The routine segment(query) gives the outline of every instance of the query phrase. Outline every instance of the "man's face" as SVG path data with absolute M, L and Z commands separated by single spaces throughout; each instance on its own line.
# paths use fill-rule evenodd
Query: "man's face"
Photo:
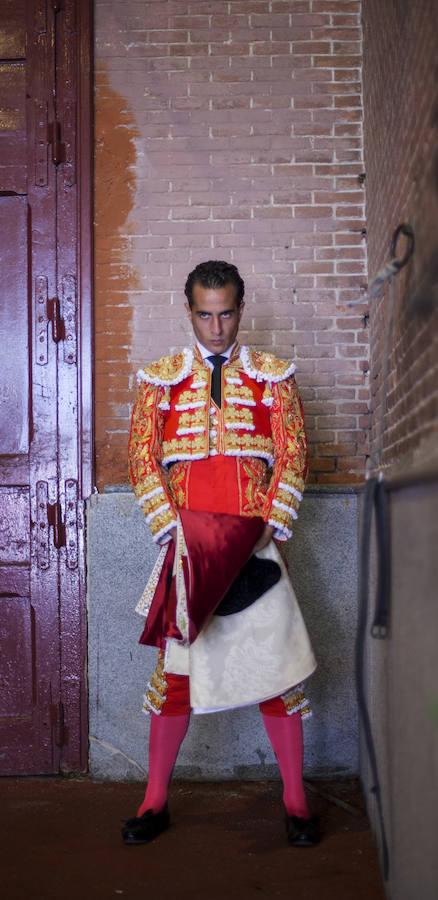
M 214 354 L 220 354 L 227 350 L 234 342 L 236 338 L 244 306 L 243 301 L 238 307 L 235 298 L 235 288 L 233 284 L 228 284 L 220 288 L 206 288 L 195 282 L 192 294 L 193 300 L 192 307 L 186 302 L 185 306 L 192 324 L 195 335 L 201 344 Z

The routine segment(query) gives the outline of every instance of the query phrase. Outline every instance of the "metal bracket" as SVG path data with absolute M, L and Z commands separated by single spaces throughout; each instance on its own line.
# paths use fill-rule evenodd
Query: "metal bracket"
M 47 103 L 39 100 L 34 100 L 34 106 L 35 128 L 35 169 L 34 171 L 35 185 L 39 187 L 47 186 L 48 180 L 48 170 L 47 131 L 48 127 L 47 122 L 48 114 Z
M 76 181 L 76 104 L 72 101 L 67 101 L 64 105 L 63 126 L 64 124 L 64 146 L 65 150 L 64 155 L 65 156 L 63 169 L 64 175 L 64 187 L 70 187 L 74 185 Z
M 64 162 L 65 156 L 65 147 L 61 140 L 61 126 L 60 121 L 56 120 L 48 124 L 47 132 L 48 136 L 48 141 L 51 146 L 52 152 L 52 163 L 56 166 Z
M 58 499 L 55 503 L 47 503 L 47 521 L 49 526 L 53 528 L 53 536 L 54 546 L 58 549 L 65 545 L 66 541 L 65 530 L 65 524 L 62 519 L 61 507 Z
M 64 317 L 62 321 L 63 322 L 64 356 L 64 361 L 69 364 L 75 364 L 77 360 L 77 302 L 76 279 L 73 275 L 65 275 L 62 279 L 61 285 L 62 291 L 62 300 Z
M 71 275 L 66 275 L 61 279 L 62 303 L 62 308 L 58 297 L 48 299 L 48 280 L 46 276 L 38 276 L 35 280 L 36 313 L 35 320 L 35 356 L 37 364 L 46 365 L 48 361 L 48 324 L 51 323 L 52 338 L 55 344 L 64 341 L 64 361 L 69 364 L 75 364 L 77 360 L 77 301 L 76 278 Z
M 65 534 L 66 556 L 66 564 L 69 569 L 76 569 L 78 564 L 78 480 L 70 479 L 65 480 Z
M 35 320 L 35 355 L 36 363 L 40 365 L 46 365 L 48 360 L 48 315 L 47 311 L 48 299 L 48 280 L 46 276 L 37 276 L 35 280 L 36 313 Z
M 60 701 L 51 705 L 51 722 L 54 732 L 54 739 L 57 747 L 62 747 L 66 742 L 65 715 L 64 704 Z
M 47 300 L 47 318 L 52 324 L 52 338 L 55 343 L 65 339 L 65 324 L 61 314 L 59 299 L 60 298 L 57 297 Z
M 37 546 L 37 562 L 38 568 L 46 570 L 50 567 L 48 523 L 47 518 L 48 496 L 48 485 L 47 481 L 38 481 L 36 484 L 36 516 L 37 536 L 36 540 Z

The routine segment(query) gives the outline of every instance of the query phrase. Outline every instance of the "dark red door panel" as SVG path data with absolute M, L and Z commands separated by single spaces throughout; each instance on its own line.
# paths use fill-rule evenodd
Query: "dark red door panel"
M 28 455 L 29 447 L 29 392 L 27 388 L 29 381 L 29 313 L 27 300 L 28 292 L 28 230 L 27 226 L 28 204 L 26 196 L 4 196 L 0 197 L 0 215 L 2 302 L 0 306 L 0 339 L 2 348 L 0 374 L 1 423 L 0 434 L 0 454 Z
M 91 331 L 79 332 L 79 322 L 90 322 L 90 290 L 82 292 L 90 275 L 90 239 L 87 227 L 91 219 L 89 182 L 90 112 L 89 94 L 90 4 L 72 0 L 58 4 L 35 0 L 25 3 L 2 3 L 2 38 L 0 42 L 0 254 L 2 276 L 0 291 L 0 336 L 3 356 L 0 371 L 1 426 L 0 431 L 0 774 L 35 774 L 85 770 L 87 758 L 85 670 L 85 556 L 83 540 L 83 505 L 91 484 L 90 452 L 82 455 L 81 446 L 92 447 L 82 422 L 90 422 L 91 394 L 90 361 Z M 86 129 L 83 140 L 78 140 L 79 121 Z

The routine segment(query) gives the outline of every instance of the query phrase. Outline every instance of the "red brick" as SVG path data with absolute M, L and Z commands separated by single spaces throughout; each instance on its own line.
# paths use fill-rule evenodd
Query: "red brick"
M 390 46 L 382 57 L 382 38 L 380 30 L 366 53 L 364 63 L 366 96 L 379 95 L 379 106 L 371 110 L 369 120 L 365 122 L 365 138 L 368 156 L 367 175 L 367 192 L 369 211 L 369 229 L 368 248 L 370 273 L 378 272 L 386 255 L 388 238 L 396 222 L 409 218 L 408 211 L 413 209 L 411 186 L 415 183 L 415 213 L 417 240 L 415 267 L 427 279 L 428 262 L 436 251 L 434 234 L 436 227 L 436 197 L 427 187 L 433 177 L 433 155 L 430 151 L 430 123 L 436 103 L 436 87 L 431 70 L 434 64 L 435 42 L 429 9 L 425 6 L 416 12 L 414 29 L 410 19 L 406 33 L 407 39 L 403 46 Z M 434 387 L 421 376 L 431 373 L 431 355 L 438 353 L 433 347 L 433 337 L 437 334 L 438 314 L 429 313 L 420 324 L 418 319 L 405 315 L 406 301 L 404 294 L 411 275 L 408 270 L 399 280 L 399 293 L 394 330 L 398 343 L 397 356 L 390 354 L 387 422 L 392 424 L 384 432 L 384 464 L 397 464 L 415 453 L 417 460 L 427 459 L 426 449 L 430 423 L 436 427 L 438 412 L 429 403 Z M 370 328 L 373 344 L 371 363 L 372 393 L 380 397 L 383 373 L 382 361 L 383 345 L 382 340 L 388 313 L 385 297 L 374 302 L 370 311 Z M 389 144 L 382 141 L 379 130 L 391 107 L 391 89 L 399 69 L 402 51 L 404 70 L 411 83 L 411 91 L 401 97 L 399 112 L 391 132 Z M 371 3 L 364 12 L 367 29 L 374 29 L 378 14 L 375 4 Z M 372 447 L 376 447 L 380 409 L 376 403 L 372 418 Z M 390 30 L 395 26 L 395 11 L 388 9 L 385 15 L 385 29 Z M 404 142 L 403 134 L 411 134 L 410 142 Z M 377 58 L 383 63 L 375 69 Z
M 125 20 L 117 34 L 108 26 L 116 0 L 109 0 L 108 15 L 96 21 L 96 402 L 97 484 L 126 481 L 126 448 L 128 413 L 134 399 L 136 367 L 187 342 L 189 331 L 184 319 L 184 279 L 197 262 L 213 257 L 230 259 L 238 265 L 246 282 L 246 306 L 242 339 L 288 358 L 296 354 L 310 443 L 334 447 L 333 454 L 315 453 L 315 479 L 357 477 L 336 467 L 338 459 L 354 459 L 363 467 L 364 433 L 359 423 L 360 413 L 346 414 L 349 409 L 366 409 L 368 382 L 360 367 L 365 365 L 367 330 L 363 326 L 366 303 L 350 313 L 345 302 L 360 295 L 366 256 L 362 229 L 364 193 L 356 178 L 362 171 L 360 116 L 360 61 L 355 51 L 360 37 L 359 3 L 336 0 L 294 0 L 293 4 L 263 0 L 234 0 L 232 7 L 207 0 L 171 0 L 166 21 L 158 12 L 158 4 L 127 7 Z
M 363 471 L 357 472 L 350 472 L 319 473 L 317 477 L 317 483 L 326 484 L 353 484 L 363 482 Z M 365 460 L 362 457 L 362 470 L 364 466 Z
M 315 458 L 311 460 L 310 466 L 311 472 L 330 472 L 335 470 L 335 460 L 330 458 L 325 458 L 321 459 Z

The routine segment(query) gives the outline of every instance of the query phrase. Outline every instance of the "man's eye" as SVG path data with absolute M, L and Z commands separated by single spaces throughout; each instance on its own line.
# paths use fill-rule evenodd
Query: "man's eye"
M 222 318 L 229 318 L 231 317 L 231 313 L 230 312 L 226 312 L 222 314 Z

